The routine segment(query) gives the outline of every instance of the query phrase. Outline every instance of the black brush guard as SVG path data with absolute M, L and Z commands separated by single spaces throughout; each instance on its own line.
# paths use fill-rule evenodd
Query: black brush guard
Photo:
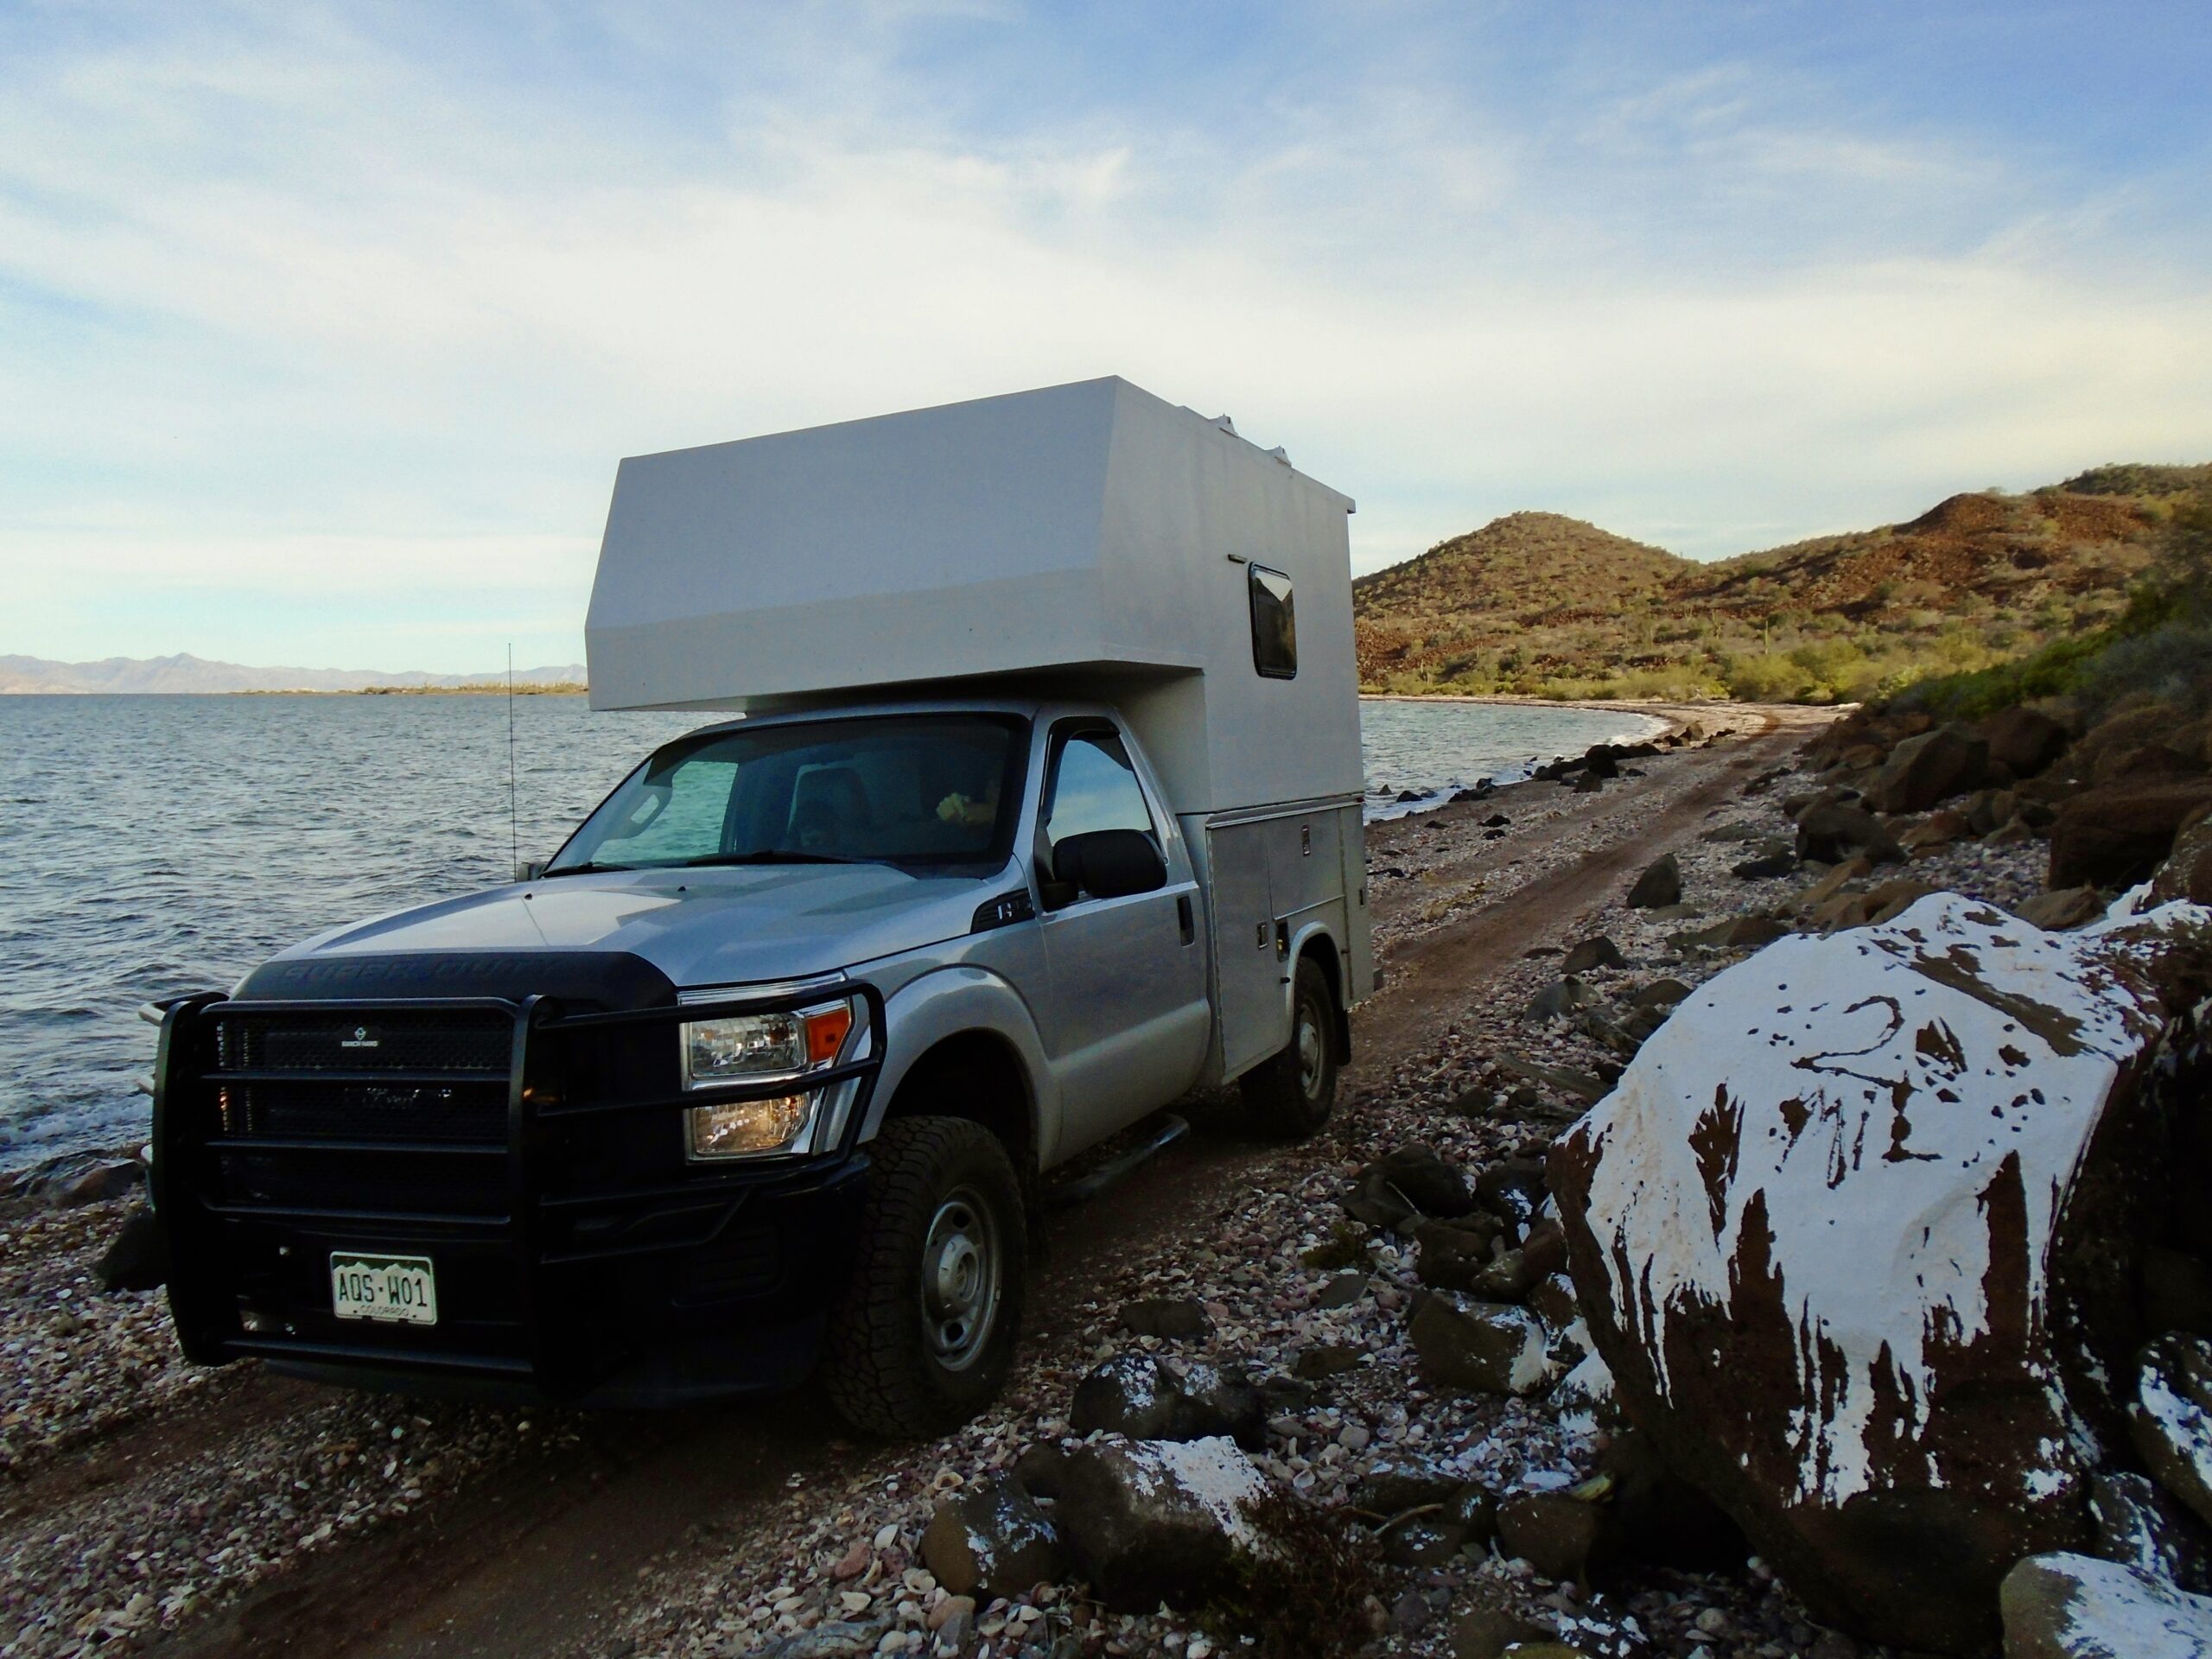
M 604 1012 L 565 1012 L 550 997 L 271 1001 L 196 995 L 168 1004 L 161 1027 L 153 1106 L 153 1198 L 171 1244 L 170 1303 L 183 1352 L 205 1364 L 254 1356 L 341 1375 L 484 1380 L 556 1399 L 585 1395 L 640 1349 L 681 1337 L 686 1321 L 728 1325 L 731 1303 L 789 1316 L 794 1288 L 774 1262 L 837 1261 L 848 1237 L 868 1160 L 855 1154 L 883 1056 L 884 1004 L 874 987 L 851 982 L 778 995 Z M 805 1075 L 810 1090 L 855 1084 L 836 1148 L 804 1157 L 713 1164 L 685 1160 L 683 1113 L 691 1107 L 788 1095 L 790 1079 L 683 1090 L 676 1065 L 680 1023 L 737 1014 L 789 1012 L 851 995 L 865 1007 L 866 1057 Z M 505 1072 L 406 1065 L 347 1068 L 251 1064 L 250 1022 L 416 1021 L 458 1017 L 504 1021 L 510 1034 Z M 235 1108 L 254 1090 L 365 1090 L 378 1100 L 412 1091 L 504 1090 L 504 1113 L 479 1111 L 500 1136 L 276 1132 Z M 433 1256 L 441 1279 L 439 1325 L 338 1324 L 328 1305 L 327 1254 L 380 1249 Z M 402 1171 L 401 1198 L 363 1198 L 362 1173 Z M 803 1306 L 822 1301 L 817 1285 L 795 1287 Z

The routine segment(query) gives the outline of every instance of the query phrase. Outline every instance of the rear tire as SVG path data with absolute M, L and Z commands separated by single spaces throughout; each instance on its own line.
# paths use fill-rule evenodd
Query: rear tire
M 1003 1144 L 983 1126 L 965 1119 L 914 1116 L 888 1121 L 870 1147 L 873 1159 L 852 1274 L 830 1313 L 823 1381 L 834 1408 L 856 1429 L 893 1439 L 920 1439 L 943 1433 L 967 1421 L 997 1396 L 1010 1366 L 1022 1307 L 1027 1236 L 1019 1179 Z
M 1338 1076 L 1336 1037 L 1337 1005 L 1325 973 L 1310 957 L 1300 956 L 1294 977 L 1292 1036 L 1285 1048 L 1247 1073 L 1238 1081 L 1245 1114 L 1257 1132 L 1277 1141 L 1303 1141 L 1324 1127 L 1333 1110 Z

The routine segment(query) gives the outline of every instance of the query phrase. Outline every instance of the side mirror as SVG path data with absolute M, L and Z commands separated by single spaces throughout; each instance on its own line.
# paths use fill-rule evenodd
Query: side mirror
M 539 859 L 518 861 L 514 868 L 514 880 L 520 884 L 536 880 L 543 875 L 549 861 Z
M 1135 830 L 1116 829 L 1068 836 L 1058 842 L 1053 854 L 1053 874 L 1058 884 L 1082 890 L 1096 899 L 1120 898 L 1158 890 L 1166 884 L 1166 867 L 1162 855 L 1147 835 Z

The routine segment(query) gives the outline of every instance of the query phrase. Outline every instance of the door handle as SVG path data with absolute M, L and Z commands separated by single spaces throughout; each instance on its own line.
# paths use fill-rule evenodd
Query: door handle
M 1194 943 L 1195 934 L 1193 909 L 1190 895 L 1185 894 L 1178 896 L 1177 910 L 1181 944 L 1187 946 Z

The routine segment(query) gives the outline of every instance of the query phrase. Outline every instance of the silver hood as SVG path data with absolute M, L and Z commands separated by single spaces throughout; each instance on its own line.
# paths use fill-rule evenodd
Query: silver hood
M 830 972 L 969 933 L 976 907 L 1005 878 L 910 874 L 890 866 L 804 865 L 600 873 L 543 880 L 410 909 L 327 933 L 281 954 L 278 962 L 398 954 L 487 951 L 626 952 L 653 965 L 680 988 L 780 980 Z

